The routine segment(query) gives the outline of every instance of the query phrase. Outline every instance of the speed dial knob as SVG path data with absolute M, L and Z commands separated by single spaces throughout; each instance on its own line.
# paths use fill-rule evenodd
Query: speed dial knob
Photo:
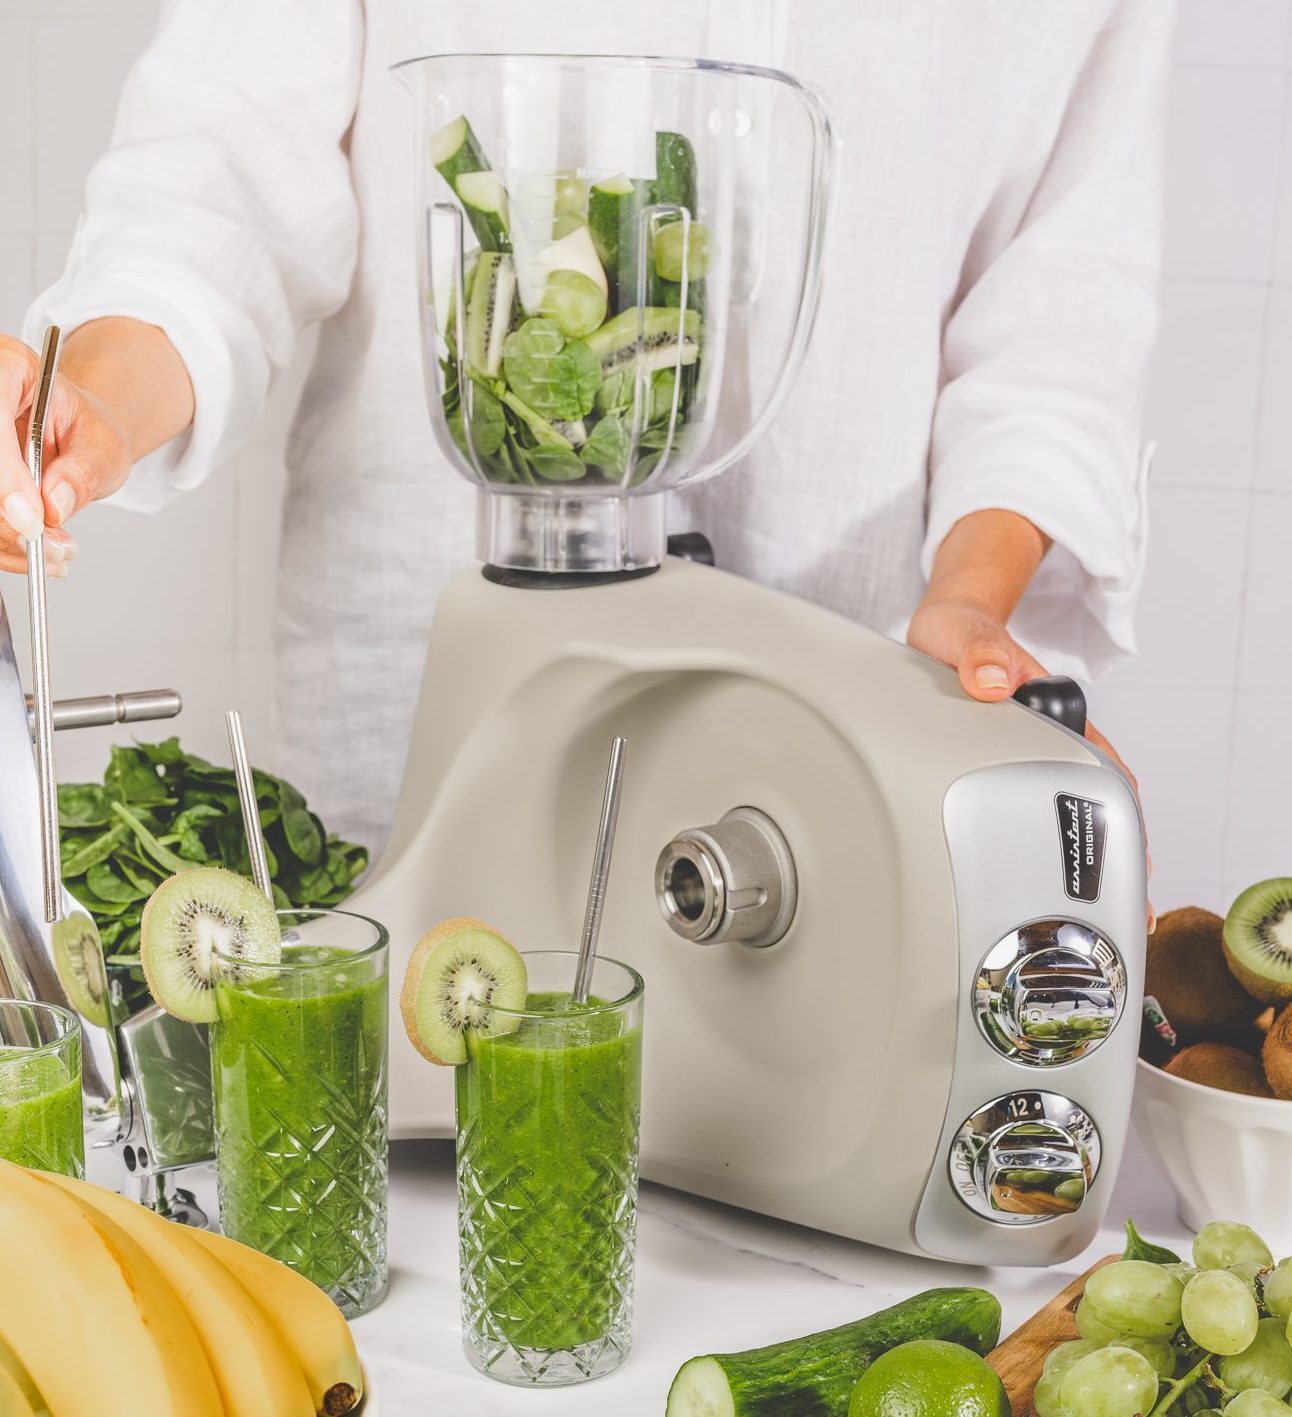
M 1116 1026 L 1126 1001 L 1127 987 L 1125 967 L 1115 947 L 1097 932 L 1079 922 L 1049 918 L 1017 928 L 1001 939 L 985 956 L 975 980 L 973 1007 L 981 1032 L 997 1051 L 1017 1062 L 1043 1067 L 1074 1061 L 1097 1048 Z
M 1003 1225 L 1033 1225 L 1075 1213 L 1081 1206 L 1100 1166 L 1100 1141 L 1096 1127 L 1084 1111 L 1068 1099 L 1049 1092 L 1021 1092 L 996 1099 L 967 1118 L 954 1139 L 949 1160 L 950 1180 L 960 1199 L 978 1215 Z

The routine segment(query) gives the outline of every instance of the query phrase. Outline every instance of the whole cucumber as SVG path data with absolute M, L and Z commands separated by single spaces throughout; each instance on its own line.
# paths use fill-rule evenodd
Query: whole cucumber
M 678 1372 L 668 1395 L 666 1417 L 813 1417 L 847 1417 L 850 1395 L 861 1374 L 882 1353 L 912 1339 L 935 1338 L 957 1343 L 983 1356 L 996 1346 L 1000 1328 L 1000 1305 L 990 1292 L 973 1288 L 945 1288 L 927 1291 L 862 1320 L 816 1334 L 741 1353 L 708 1355 L 690 1359 Z

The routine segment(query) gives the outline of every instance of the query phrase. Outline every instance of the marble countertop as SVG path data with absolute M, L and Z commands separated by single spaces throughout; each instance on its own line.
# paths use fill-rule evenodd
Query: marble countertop
M 1168 1188 L 1132 1137 L 1105 1227 L 1088 1255 L 1048 1271 L 994 1270 L 957 1266 L 895 1254 L 767 1219 L 647 1184 L 641 1190 L 635 1350 L 618 1373 L 581 1387 L 541 1391 L 509 1388 L 473 1373 L 461 1352 L 458 1324 L 455 1199 L 452 1148 L 447 1142 L 401 1143 L 392 1148 L 390 1253 L 391 1289 L 383 1305 L 355 1324 L 356 1338 L 381 1392 L 383 1417 L 661 1417 L 672 1376 L 683 1361 L 701 1352 L 738 1350 L 848 1322 L 926 1288 L 959 1284 L 983 1285 L 998 1294 L 1004 1309 L 1004 1333 L 1023 1321 L 1098 1256 L 1122 1249 L 1122 1221 L 1132 1215 L 1147 1236 L 1185 1252 L 1189 1243 Z

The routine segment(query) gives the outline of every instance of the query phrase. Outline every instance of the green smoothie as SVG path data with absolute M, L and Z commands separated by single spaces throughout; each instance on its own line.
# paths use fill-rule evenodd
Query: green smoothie
M 628 1304 L 632 1286 L 641 1074 L 641 1026 L 620 1012 L 595 1013 L 596 998 L 586 1014 L 573 1013 L 569 994 L 536 993 L 529 996 L 525 1013 L 563 1015 L 558 1019 L 524 1019 L 516 1032 L 490 1038 L 468 1035 L 469 1060 L 456 1075 L 462 1277 L 468 1322 L 520 1349 L 567 1350 L 600 1339 L 618 1327 Z
M 245 968 L 235 977 L 217 979 L 218 1022 L 212 1028 L 212 1057 L 221 1225 L 228 1235 L 290 1265 L 331 1294 L 348 1314 L 370 1308 L 384 1290 L 386 1267 L 387 1113 L 387 982 L 383 962 L 317 946 L 285 946 L 281 966 Z
M 56 1053 L 0 1047 L 0 1158 L 28 1167 L 80 1178 L 84 1176 L 84 1140 L 81 1087 L 79 1075 Z

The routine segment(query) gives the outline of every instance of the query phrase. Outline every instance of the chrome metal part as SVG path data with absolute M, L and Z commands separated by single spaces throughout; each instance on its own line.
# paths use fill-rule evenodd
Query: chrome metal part
M 182 710 L 181 694 L 171 688 L 56 700 L 52 704 L 52 723 L 55 731 L 106 726 L 117 724 L 167 719 L 177 716 Z M 28 694 L 26 703 L 29 727 L 34 731 L 36 724 L 34 698 Z
M 42 535 L 26 542 L 27 578 L 35 712 L 34 740 L 38 788 L 38 807 L 43 885 L 44 919 L 51 924 L 61 920 L 63 911 L 58 830 L 57 784 L 53 744 L 52 697 L 50 680 L 44 548 Z M 61 339 L 58 327 L 50 326 L 46 332 L 27 436 L 26 460 L 39 497 L 43 474 L 43 446 Z
M 1049 1066 L 1075 1061 L 1093 1051 L 1109 1036 L 1121 1017 L 1127 997 L 1126 971 L 1117 949 L 1098 931 L 1069 919 L 1046 919 L 1021 926 L 1000 939 L 982 961 L 974 986 L 973 1011 L 984 1037 L 1003 1055 L 1026 1065 Z
M 1079 1211 L 1098 1172 L 1101 1156 L 1100 1138 L 1094 1123 L 1082 1108 L 1063 1095 L 1042 1091 L 1022 1091 L 995 1099 L 965 1119 L 953 1141 L 949 1158 L 950 1179 L 957 1196 L 974 1213 L 999 1225 L 1021 1226 L 1041 1224 Z
M 779 827 L 767 814 L 750 806 L 732 809 L 715 825 L 687 830 L 674 837 L 659 856 L 656 868 L 656 894 L 659 907 L 670 928 L 683 938 L 703 945 L 732 940 L 760 949 L 780 941 L 790 927 L 797 905 L 797 874 L 791 849 Z

